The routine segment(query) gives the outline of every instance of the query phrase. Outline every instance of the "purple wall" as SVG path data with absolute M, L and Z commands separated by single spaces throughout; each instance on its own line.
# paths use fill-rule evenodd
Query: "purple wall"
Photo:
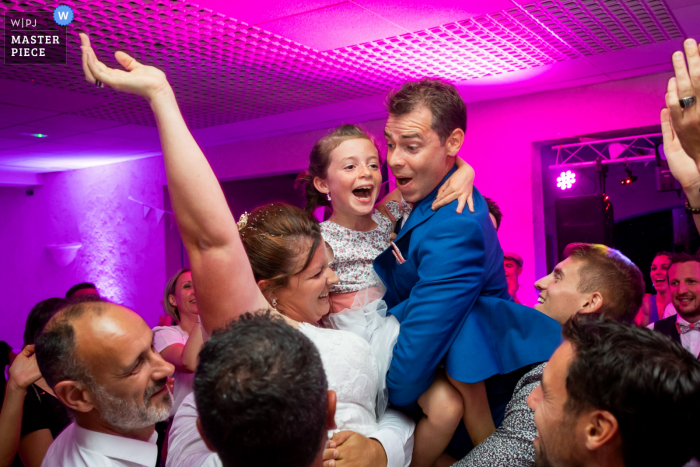
M 157 207 L 162 207 L 162 187 L 165 181 L 162 159 L 159 157 L 45 175 L 45 185 L 35 188 L 33 196 L 26 196 L 26 188 L 0 187 L 0 244 L 4 250 L 0 254 L 0 279 L 4 292 L 4 317 L 0 332 L 0 340 L 5 340 L 17 349 L 21 347 L 26 316 L 36 302 L 54 296 L 63 296 L 72 285 L 84 281 L 94 282 L 103 296 L 137 311 L 153 327 L 162 311 L 160 300 L 165 282 L 165 264 L 163 242 L 163 223 L 169 221 L 166 216 L 157 226 L 153 209 L 144 219 L 142 206 L 128 200 L 129 196 Z M 65 267 L 58 266 L 44 246 L 50 244 L 75 243 L 83 243 L 74 261 Z

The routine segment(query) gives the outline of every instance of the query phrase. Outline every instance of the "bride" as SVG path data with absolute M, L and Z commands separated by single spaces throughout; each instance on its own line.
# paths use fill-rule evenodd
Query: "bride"
M 109 68 L 98 60 L 87 36 L 81 33 L 83 69 L 87 81 L 98 85 L 102 83 L 118 91 L 138 95 L 147 99 L 155 115 L 161 141 L 171 200 L 183 242 L 189 255 L 193 278 L 197 285 L 197 298 L 203 329 L 208 333 L 245 312 L 271 308 L 282 315 L 287 323 L 305 334 L 318 347 L 328 379 L 329 388 L 337 394 L 336 424 L 338 430 L 324 454 L 324 466 L 332 466 L 336 461 L 359 456 L 369 465 L 408 466 L 411 460 L 413 421 L 388 408 L 378 420 L 376 403 L 379 381 L 376 359 L 365 340 L 347 331 L 320 328 L 315 325 L 329 311 L 328 289 L 339 280 L 328 266 L 325 246 L 318 223 L 298 208 L 284 204 L 272 204 L 258 208 L 236 225 L 215 175 L 184 122 L 171 87 L 162 71 L 139 63 L 121 51 L 114 55 L 126 71 Z M 221 465 L 216 455 L 207 450 L 197 431 L 194 398 L 191 394 L 181 405 L 170 433 L 168 466 Z M 274 440 L 270 440 L 270 450 L 275 448 Z

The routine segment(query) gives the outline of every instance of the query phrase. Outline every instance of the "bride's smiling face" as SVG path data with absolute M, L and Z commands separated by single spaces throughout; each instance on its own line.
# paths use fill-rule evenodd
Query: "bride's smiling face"
M 286 316 L 299 322 L 316 323 L 330 311 L 329 291 L 331 286 L 339 281 L 338 276 L 329 268 L 324 241 L 320 243 L 308 265 L 304 270 L 290 277 L 286 286 L 276 291 L 273 296 L 277 301 L 277 309 Z M 300 249 L 296 267 L 301 268 L 304 264 L 312 244 L 311 240 L 303 240 L 303 245 Z

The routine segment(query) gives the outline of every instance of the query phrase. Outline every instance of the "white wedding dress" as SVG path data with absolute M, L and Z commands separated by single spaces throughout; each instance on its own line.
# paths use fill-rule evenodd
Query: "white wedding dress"
M 319 351 L 325 372 L 329 389 L 336 391 L 337 400 L 335 420 L 338 431 L 350 430 L 368 436 L 378 430 L 376 407 L 378 373 L 376 360 L 367 341 L 350 332 L 339 330 L 319 328 L 303 322 L 298 329 L 313 342 Z

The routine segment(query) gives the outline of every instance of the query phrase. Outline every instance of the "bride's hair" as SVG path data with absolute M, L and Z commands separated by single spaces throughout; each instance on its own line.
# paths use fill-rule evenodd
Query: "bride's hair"
M 365 139 L 371 141 L 376 147 L 376 143 L 372 137 L 364 130 L 359 126 L 351 124 L 345 124 L 339 126 L 325 136 L 318 140 L 312 149 L 309 158 L 309 165 L 308 169 L 300 174 L 296 180 L 296 186 L 302 186 L 306 200 L 305 209 L 309 214 L 313 214 L 317 207 L 322 206 L 331 206 L 326 194 L 319 192 L 315 187 L 313 182 L 316 177 L 323 179 L 327 178 L 327 171 L 330 164 L 330 155 L 337 147 L 345 141 L 353 139 Z
M 256 281 L 268 280 L 271 284 L 262 292 L 267 296 L 286 286 L 290 277 L 306 269 L 322 241 L 319 223 L 309 214 L 297 207 L 283 203 L 273 203 L 256 208 L 250 213 L 246 223 L 239 230 L 242 241 L 248 255 Z M 300 258 L 303 258 L 303 266 L 299 269 Z

